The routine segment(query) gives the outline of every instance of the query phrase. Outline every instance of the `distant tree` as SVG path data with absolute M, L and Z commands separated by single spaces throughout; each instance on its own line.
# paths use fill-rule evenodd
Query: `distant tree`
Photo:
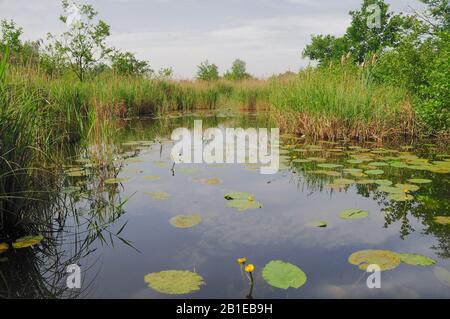
M 172 78 L 174 73 L 173 69 L 169 67 L 170 68 L 162 68 L 159 70 L 158 71 L 157 75 L 158 79 L 167 80 Z
M 198 66 L 197 77 L 198 80 L 207 81 L 214 81 L 219 79 L 219 75 L 218 68 L 216 64 L 212 64 L 207 60 L 203 62 Z
M 49 34 L 49 38 L 52 42 L 49 48 L 58 51 L 65 59 L 80 81 L 84 80 L 88 71 L 98 63 L 102 62 L 113 51 L 106 46 L 106 40 L 110 33 L 110 26 L 101 20 L 96 20 L 97 13 L 94 9 L 92 5 L 82 5 L 70 4 L 67 0 L 63 0 L 62 3 L 64 14 L 60 16 L 60 20 L 68 26 L 69 30 L 64 32 L 59 38 Z
M 23 33 L 23 29 L 17 26 L 15 22 L 12 20 L 9 21 L 5 19 L 0 21 L 1 34 L 0 45 L 3 47 L 8 46 L 12 52 L 16 52 L 20 50 L 22 46 L 22 42 L 21 42 L 20 38 Z
M 112 60 L 112 66 L 113 70 L 120 74 L 127 75 L 150 75 L 153 71 L 150 66 L 148 61 L 138 60 L 133 53 L 129 52 L 117 52 L 112 55 L 111 62 Z
M 231 69 L 223 75 L 225 79 L 234 80 L 241 80 L 245 79 L 250 78 L 250 74 L 247 73 L 246 68 L 246 64 L 243 60 L 237 59 L 233 62 Z

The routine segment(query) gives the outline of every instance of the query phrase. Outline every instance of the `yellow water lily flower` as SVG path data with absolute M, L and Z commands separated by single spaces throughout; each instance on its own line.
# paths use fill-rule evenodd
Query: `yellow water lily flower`
M 407 194 L 408 192 L 409 194 L 409 190 L 408 189 L 404 189 L 403 192 Z
M 254 200 L 255 199 L 251 196 L 249 196 L 248 199 L 248 201 L 253 202 Z
M 253 264 L 250 264 L 246 266 L 245 269 L 246 272 L 251 273 L 253 272 L 255 268 Z
M 244 265 L 247 261 L 247 259 L 245 258 L 238 258 L 237 261 L 240 265 Z

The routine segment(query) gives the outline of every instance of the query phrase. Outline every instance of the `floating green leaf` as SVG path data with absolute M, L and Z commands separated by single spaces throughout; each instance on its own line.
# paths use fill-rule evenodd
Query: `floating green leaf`
M 450 287 L 450 272 L 445 269 L 441 267 L 434 267 L 434 269 L 433 271 L 435 276 L 440 282 L 449 287 Z
M 414 197 L 411 195 L 403 193 L 391 193 L 388 197 L 388 199 L 399 202 L 403 202 L 410 201 L 414 200 Z
M 335 184 L 346 185 L 350 185 L 356 182 L 354 181 L 356 180 L 346 179 L 335 179 L 333 183 Z
M 9 245 L 6 243 L 0 243 L 0 254 L 2 254 L 3 253 L 9 249 Z
M 298 163 L 310 163 L 313 161 L 306 159 L 296 159 L 291 162 Z
M 343 167 L 342 165 L 336 164 L 330 164 L 324 163 L 326 164 L 319 164 L 316 166 L 320 168 L 333 169 Z
M 417 184 L 427 184 L 432 183 L 432 180 L 428 179 L 412 179 L 408 180 L 410 183 Z
M 168 193 L 164 192 L 145 192 L 145 194 L 151 197 L 152 197 L 152 199 L 159 201 L 167 200 L 172 196 Z
M 39 235 L 35 236 L 27 236 L 17 239 L 12 245 L 14 249 L 18 249 L 30 247 L 40 243 L 44 238 L 42 235 Z
M 357 219 L 361 219 L 369 217 L 369 212 L 359 209 L 348 209 L 343 211 L 339 213 L 340 218 L 345 219 L 349 219 L 353 220 Z
M 388 186 L 382 186 L 377 189 L 380 191 L 385 192 L 391 194 L 397 194 L 404 195 L 405 193 L 400 188 Z
M 270 285 L 277 288 L 282 289 L 294 288 L 297 289 L 304 285 L 307 281 L 307 277 L 305 273 L 298 267 L 294 265 L 280 260 L 271 261 L 263 268 L 262 275 L 265 281 Z
M 450 225 L 450 217 L 448 216 L 438 216 L 434 217 L 434 222 L 438 224 L 445 225 Z
M 175 295 L 179 295 L 192 293 L 200 290 L 200 286 L 205 284 L 205 283 L 202 277 L 194 272 L 177 270 L 168 270 L 156 273 L 152 273 L 148 274 L 144 277 L 144 281 L 149 285 L 149 287 L 159 292 L 164 294 Z
M 119 184 L 123 182 L 125 182 L 129 180 L 129 178 L 113 178 L 105 180 L 104 184 L 109 185 Z
M 244 199 L 246 200 L 232 200 L 228 201 L 227 206 L 231 208 L 233 208 L 241 212 L 243 212 L 252 209 L 257 209 L 262 208 L 262 204 L 256 201 L 252 200 Z
M 374 182 L 378 185 L 383 186 L 389 186 L 393 185 L 393 182 L 389 180 L 377 180 Z
M 365 171 L 365 174 L 370 175 L 380 175 L 384 174 L 384 171 L 382 170 L 369 170 Z
M 388 164 L 384 162 L 371 162 L 367 165 L 377 167 L 381 167 L 388 166 Z
M 411 184 L 395 184 L 397 185 L 395 186 L 404 191 L 406 191 L 410 192 L 410 191 L 414 192 L 419 190 L 420 188 L 419 186 Z
M 232 192 L 225 194 L 224 198 L 228 200 L 248 200 L 249 198 L 253 198 L 253 195 L 249 193 L 243 192 Z
M 378 265 L 382 271 L 393 269 L 400 265 L 401 261 L 397 254 L 391 251 L 385 250 L 364 250 L 353 253 L 348 260 L 349 263 L 358 266 L 362 270 L 366 270 L 369 265 Z
M 375 180 L 369 179 L 363 179 L 365 180 L 360 180 L 356 182 L 357 184 L 361 185 L 365 185 L 374 184 L 375 182 Z
M 168 166 L 166 162 L 162 161 L 155 161 L 154 164 L 156 167 L 161 168 L 167 168 Z
M 403 263 L 405 263 L 409 265 L 418 266 L 430 266 L 436 264 L 436 261 L 429 257 L 422 255 L 416 254 L 402 253 L 397 254 L 397 255 Z
M 365 161 L 362 160 L 354 159 L 350 160 L 348 160 L 347 163 L 352 164 L 361 164 Z
M 202 221 L 202 217 L 198 214 L 193 214 L 195 215 L 180 215 L 173 217 L 170 221 L 170 222 L 174 227 L 179 228 L 191 228 L 196 226 Z

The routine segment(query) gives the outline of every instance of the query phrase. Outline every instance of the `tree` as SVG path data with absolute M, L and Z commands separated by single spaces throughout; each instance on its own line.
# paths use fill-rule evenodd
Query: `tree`
M 246 68 L 246 64 L 243 60 L 237 59 L 233 62 L 231 69 L 224 75 L 225 80 L 226 79 L 238 81 L 236 80 L 242 80 L 250 78 L 250 74 L 247 73 Z
M 207 81 L 214 81 L 219 79 L 219 75 L 218 68 L 216 64 L 210 64 L 208 60 L 207 60 L 203 62 L 198 66 L 197 77 L 198 80 Z
M 316 61 L 322 62 L 341 58 L 341 56 L 350 52 L 355 62 L 362 63 L 369 54 L 382 51 L 387 48 L 393 48 L 400 44 L 402 38 L 408 29 L 411 27 L 412 19 L 401 14 L 397 15 L 389 11 L 389 5 L 383 0 L 363 0 L 360 10 L 350 11 L 352 19 L 351 25 L 348 27 L 344 36 L 337 38 L 331 35 L 326 35 L 312 36 L 312 40 L 311 44 L 307 46 L 302 55 Z
M 129 52 L 116 52 L 111 59 L 112 63 L 112 67 L 117 73 L 125 75 L 149 75 L 153 73 L 153 71 L 150 67 L 148 61 L 142 61 L 137 59 L 133 53 Z
M 448 0 L 419 0 L 424 3 L 428 6 L 428 12 L 424 15 L 421 16 L 427 23 L 431 25 L 434 30 L 438 32 L 443 31 L 450 32 L 450 5 Z
M 309 59 L 318 61 L 320 63 L 327 61 L 340 59 L 342 55 L 347 54 L 349 47 L 345 37 L 340 37 L 342 38 L 337 38 L 331 35 L 319 35 L 317 36 L 312 36 L 312 40 L 310 44 L 305 48 L 303 52 L 303 56 L 310 58 Z
M 106 39 L 110 34 L 110 26 L 101 20 L 95 20 L 98 14 L 94 9 L 92 5 L 83 5 L 69 4 L 68 0 L 63 0 L 62 3 L 64 14 L 60 16 L 60 20 L 68 26 L 69 30 L 65 32 L 58 38 L 50 34 L 48 38 L 54 42 L 49 46 L 49 50 L 56 50 L 63 56 L 80 81 L 84 81 L 87 72 L 96 64 L 104 60 L 112 50 L 106 46 Z
M 21 42 L 20 38 L 23 33 L 23 29 L 17 26 L 15 22 L 12 20 L 9 21 L 5 19 L 0 21 L 1 34 L 0 45 L 3 47 L 9 46 L 10 50 L 16 52 L 20 50 L 22 46 L 22 42 Z

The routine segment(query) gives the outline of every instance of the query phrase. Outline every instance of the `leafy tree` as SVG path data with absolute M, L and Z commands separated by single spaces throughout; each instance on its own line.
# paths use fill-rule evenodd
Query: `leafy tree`
M 344 36 L 339 38 L 329 35 L 312 36 L 312 43 L 306 47 L 303 53 L 304 56 L 317 61 L 322 62 L 340 58 L 341 56 L 350 52 L 355 62 L 362 63 L 369 54 L 381 51 L 386 48 L 395 47 L 400 44 L 402 38 L 411 25 L 411 19 L 402 15 L 396 15 L 389 11 L 389 5 L 383 0 L 363 0 L 360 10 L 350 11 L 352 19 L 351 25 L 348 27 Z M 375 23 L 379 19 L 379 24 Z
M 62 3 L 64 14 L 60 16 L 60 20 L 68 26 L 69 30 L 64 32 L 59 38 L 49 34 L 49 39 L 54 41 L 49 47 L 50 50 L 55 51 L 65 58 L 71 69 L 82 82 L 85 78 L 87 72 L 97 63 L 101 62 L 110 54 L 112 50 L 106 46 L 106 40 L 110 33 L 110 26 L 103 21 L 95 19 L 98 14 L 94 9 L 92 5 L 83 5 L 69 4 L 68 0 L 63 0 Z
M 162 68 L 159 70 L 158 71 L 157 77 L 158 79 L 167 80 L 172 78 L 174 73 L 173 69 L 169 67 L 170 68 Z
M 207 60 L 203 62 L 198 66 L 197 77 L 198 80 L 207 81 L 214 81 L 219 79 L 219 75 L 218 68 L 216 64 L 212 64 Z
M 22 46 L 22 42 L 21 42 L 20 38 L 23 33 L 23 29 L 17 26 L 13 20 L 8 21 L 4 19 L 0 21 L 1 35 L 0 44 L 2 48 L 2 52 L 4 47 L 9 46 L 10 50 L 16 52 L 20 50 Z
M 236 59 L 233 63 L 231 68 L 226 74 L 225 72 L 224 78 L 237 81 L 238 80 L 242 80 L 250 78 L 250 74 L 247 73 L 246 68 L 246 62 L 242 60 L 238 59 Z
M 145 61 L 138 60 L 133 53 L 129 52 L 116 52 L 111 59 L 112 63 L 112 67 L 117 73 L 125 75 L 148 75 L 154 72 L 150 67 L 149 62 Z
M 312 36 L 312 42 L 305 48 L 303 52 L 303 56 L 310 58 L 309 59 L 318 61 L 322 63 L 327 61 L 340 59 L 341 57 L 349 51 L 349 47 L 347 39 L 344 37 L 337 38 L 331 35 L 318 35 L 316 36 Z
M 442 31 L 446 31 L 446 32 L 450 31 L 450 5 L 448 0 L 419 0 L 424 3 L 429 7 L 426 13 L 421 15 L 422 18 L 430 25 L 431 25 L 434 30 L 438 32 Z

